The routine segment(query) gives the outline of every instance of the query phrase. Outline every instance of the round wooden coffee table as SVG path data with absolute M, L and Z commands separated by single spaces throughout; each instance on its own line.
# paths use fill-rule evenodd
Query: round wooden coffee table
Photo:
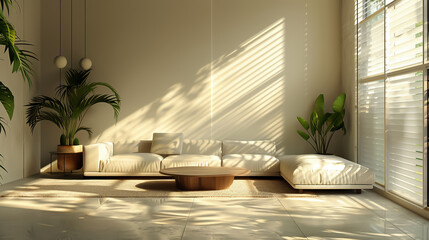
M 178 167 L 176 168 L 170 168 L 164 169 L 160 171 L 161 174 L 170 175 L 175 177 L 176 185 L 179 189 L 188 190 L 218 190 L 225 189 L 229 188 L 233 181 L 235 176 L 244 175 L 248 174 L 250 171 L 246 169 L 242 168 L 228 167 Z

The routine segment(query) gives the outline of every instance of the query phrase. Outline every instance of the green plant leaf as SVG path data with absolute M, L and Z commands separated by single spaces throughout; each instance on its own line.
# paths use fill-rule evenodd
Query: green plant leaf
M 334 126 L 335 115 L 336 113 L 328 113 L 325 115 L 327 118 L 325 122 L 326 126 L 324 134 L 326 135 L 329 131 L 331 131 Z
M 324 114 L 325 113 L 324 110 L 324 95 L 322 94 L 320 94 L 316 99 L 315 101 L 313 110 L 317 113 L 318 117 L 321 118 Z
M 345 102 L 346 98 L 346 94 L 344 93 L 343 93 L 339 95 L 336 99 L 333 104 L 333 111 L 337 113 L 341 113 L 344 109 Z
M 309 128 L 309 123 L 304 119 L 300 117 L 297 117 L 298 120 L 303 127 L 304 129 L 308 130 Z
M 9 117 L 9 119 L 12 119 L 14 108 L 14 97 L 12 93 L 9 88 L 5 86 L 1 81 L 0 83 L 0 102 L 4 107 Z
M 297 132 L 303 139 L 307 141 L 310 137 L 308 134 L 300 130 L 297 130 Z
M 310 117 L 310 126 L 311 134 L 314 136 L 315 135 L 317 123 L 315 125 L 315 120 L 316 122 L 315 117 L 316 113 L 313 111 Z
M 325 95 L 321 94 L 316 98 L 314 105 L 313 111 L 316 113 L 317 125 L 314 125 L 318 127 L 317 128 L 316 130 L 319 132 L 322 132 L 322 128 L 324 121 L 325 117 L 323 116 L 325 115 L 324 108 L 324 96 Z

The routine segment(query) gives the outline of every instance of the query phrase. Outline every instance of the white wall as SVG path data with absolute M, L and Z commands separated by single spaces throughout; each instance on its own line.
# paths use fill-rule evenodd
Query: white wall
M 347 93 L 348 99 L 346 106 L 347 111 L 346 114 L 345 122 L 348 127 L 348 133 L 343 138 L 341 142 L 341 154 L 348 159 L 357 162 L 357 97 L 356 72 L 357 74 L 356 65 L 356 29 L 354 13 L 355 9 L 354 4 L 355 1 L 343 0 L 341 8 L 342 36 L 342 60 L 341 69 L 342 91 Z
M 0 174 L 3 178 L 2 183 L 5 183 L 38 173 L 40 166 L 40 130 L 38 127 L 32 135 L 29 128 L 25 126 L 25 111 L 24 104 L 26 104 L 31 96 L 35 95 L 40 85 L 40 62 L 34 62 L 33 66 L 34 72 L 33 81 L 33 85 L 30 89 L 28 84 L 24 81 L 19 73 L 11 74 L 12 69 L 10 65 L 6 54 L 1 53 L 0 58 L 4 61 L 0 61 L 0 78 L 3 83 L 11 89 L 15 99 L 15 108 L 13 118 L 10 122 L 8 119 L 7 136 L 0 134 L 0 152 L 4 157 L 3 163 L 8 172 L 1 171 Z M 18 0 L 16 3 L 20 6 L 12 8 L 8 19 L 13 24 L 17 31 L 18 36 L 34 45 L 28 49 L 32 51 L 40 58 L 40 46 L 41 40 L 40 35 L 41 31 L 40 18 L 40 0 Z M 3 106 L 0 106 L 0 116 L 7 118 Z
M 117 125 L 113 119 L 113 112 L 106 106 L 97 106 L 88 113 L 85 125 L 93 128 L 94 136 L 90 139 L 83 133 L 78 136 L 83 144 L 97 141 L 116 140 L 151 139 L 153 132 L 184 132 L 187 138 L 236 139 L 241 140 L 272 139 L 277 141 L 281 153 L 299 153 L 312 152 L 311 148 L 295 133 L 299 126 L 295 116 L 309 117 L 313 102 L 319 93 L 325 93 L 326 102 L 330 104 L 341 91 L 341 20 L 339 0 L 308 0 L 304 1 L 288 0 L 181 0 L 128 0 L 125 4 L 110 0 L 87 0 L 87 54 L 93 61 L 92 80 L 107 82 L 114 86 L 122 97 L 122 108 Z M 42 5 L 43 45 L 43 93 L 52 95 L 59 81 L 59 72 L 52 63 L 54 57 L 59 54 L 59 0 L 43 0 Z M 64 0 L 62 10 L 63 15 L 62 36 L 62 54 L 70 60 L 73 47 L 73 66 L 77 68 L 79 59 L 85 55 L 84 0 L 73 0 L 73 32 L 72 47 L 70 43 L 70 0 Z M 44 164 L 48 159 L 48 152 L 56 149 L 60 133 L 51 123 L 42 124 L 42 155 Z M 330 152 L 339 153 L 338 142 L 334 142 Z

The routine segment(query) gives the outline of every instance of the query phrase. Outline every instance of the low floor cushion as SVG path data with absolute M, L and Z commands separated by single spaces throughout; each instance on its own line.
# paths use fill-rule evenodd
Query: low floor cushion
M 162 160 L 161 164 L 161 168 L 163 169 L 167 168 L 180 167 L 197 166 L 206 167 L 221 167 L 221 160 L 219 156 L 214 155 L 210 155 L 188 154 L 182 154 L 180 155 L 172 155 L 167 157 Z
M 99 168 L 101 172 L 159 172 L 160 168 L 160 163 L 163 157 L 157 154 L 147 153 L 127 153 L 125 154 L 120 154 L 111 156 L 109 160 L 101 160 Z
M 222 161 L 223 167 L 239 167 L 247 169 L 253 172 L 272 172 L 278 173 L 280 167 L 279 160 L 275 157 L 271 155 L 259 154 L 229 154 L 223 156 Z
M 323 185 L 327 186 L 332 185 L 367 185 L 372 187 L 374 180 L 374 173 L 368 168 L 340 157 L 331 155 L 307 154 L 305 155 L 289 155 L 280 157 L 280 171 L 282 176 L 292 185 L 298 185 L 303 188 L 307 185 Z M 344 188 L 353 188 L 353 186 Z

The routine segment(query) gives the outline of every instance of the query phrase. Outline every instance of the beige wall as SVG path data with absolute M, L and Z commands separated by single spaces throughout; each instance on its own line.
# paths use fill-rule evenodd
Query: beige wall
M 116 88 L 122 97 L 122 108 L 118 122 L 114 123 L 112 110 L 105 106 L 97 106 L 88 113 L 85 125 L 93 127 L 94 135 L 90 140 L 85 134 L 78 135 L 82 143 L 140 139 L 151 139 L 153 132 L 183 132 L 187 138 L 235 139 L 242 140 L 271 139 L 276 140 L 282 153 L 300 153 L 311 152 L 311 148 L 295 133 L 299 125 L 296 119 L 297 114 L 308 118 L 315 98 L 320 92 L 325 94 L 326 102 L 330 104 L 341 91 L 341 29 L 340 0 L 308 0 L 304 1 L 288 0 L 180 0 L 128 0 L 126 5 L 112 0 L 87 0 L 87 56 L 93 60 L 92 80 L 110 83 Z M 42 75 L 44 80 L 43 93 L 52 95 L 59 80 L 59 72 L 52 63 L 53 58 L 59 54 L 59 0 L 43 0 L 42 5 L 43 44 Z M 85 55 L 84 6 L 84 0 L 74 0 L 73 5 L 73 67 L 77 66 L 79 59 Z M 48 159 L 48 152 L 54 150 L 60 134 L 51 123 L 42 124 L 42 156 L 45 163 Z M 70 26 L 70 0 L 63 0 L 62 53 L 71 61 Z M 339 142 L 334 142 L 330 152 L 339 153 Z
M 355 9 L 354 4 L 355 1 L 343 0 L 341 8 L 342 52 L 341 76 L 342 82 L 342 91 L 346 92 L 348 99 L 346 106 L 347 111 L 346 115 L 345 122 L 348 127 L 348 133 L 342 140 L 341 154 L 350 160 L 357 161 L 357 99 L 356 70 L 356 56 L 355 52 L 356 34 L 356 29 L 354 13 Z
M 20 74 L 12 74 L 7 55 L 2 54 L 0 63 L 1 81 L 9 87 L 14 94 L 15 102 L 15 107 L 13 119 L 7 123 L 7 136 L 0 135 L 0 152 L 4 157 L 3 163 L 8 172 L 1 171 L 0 175 L 3 177 L 2 183 L 4 183 L 19 179 L 23 177 L 32 175 L 39 172 L 40 162 L 40 128 L 36 129 L 34 134 L 31 134 L 29 128 L 25 126 L 25 109 L 23 105 L 27 103 L 29 98 L 37 93 L 40 84 L 39 80 L 40 66 L 40 62 L 34 62 L 33 66 L 34 70 L 33 85 L 30 89 L 27 83 L 24 82 Z M 40 35 L 41 31 L 40 18 L 40 0 L 18 0 L 19 7 L 16 7 L 11 10 L 11 14 L 8 18 L 16 29 L 19 36 L 23 39 L 35 45 L 30 48 L 40 59 L 40 46 L 41 40 Z M 2 105 L 0 111 L 1 116 L 7 117 Z

